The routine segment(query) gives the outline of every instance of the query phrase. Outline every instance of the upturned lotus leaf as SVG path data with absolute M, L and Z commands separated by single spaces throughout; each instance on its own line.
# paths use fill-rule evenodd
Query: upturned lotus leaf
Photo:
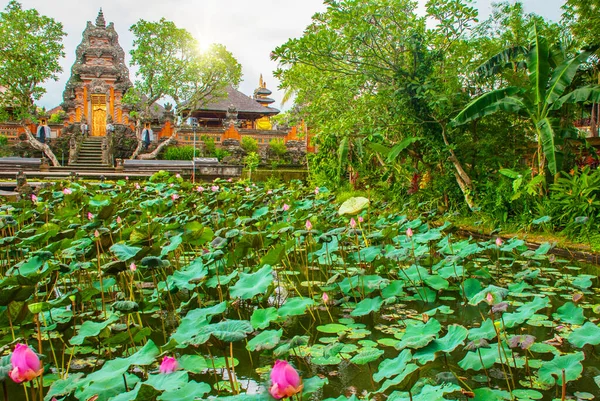
M 364 209 L 368 207 L 370 203 L 369 199 L 362 197 L 353 197 L 346 200 L 339 208 L 338 213 L 340 216 L 349 215 L 356 215 Z

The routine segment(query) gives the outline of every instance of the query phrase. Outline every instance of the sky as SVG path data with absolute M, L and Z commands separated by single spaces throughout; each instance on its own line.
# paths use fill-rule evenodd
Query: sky
M 75 50 L 81 39 L 87 21 L 94 22 L 101 6 L 107 23 L 112 21 L 119 36 L 119 42 L 125 51 L 127 64 L 133 40 L 128 28 L 140 19 L 156 22 L 162 17 L 175 22 L 178 27 L 187 29 L 204 47 L 212 43 L 222 43 L 231 52 L 241 64 L 243 69 L 243 80 L 238 89 L 250 96 L 257 87 L 261 73 L 269 89 L 273 90 L 274 107 L 281 108 L 282 91 L 278 89 L 279 83 L 272 75 L 278 64 L 270 59 L 271 51 L 291 38 L 300 37 L 314 14 L 325 10 L 322 0 L 228 0 L 120 0 L 19 0 L 25 9 L 36 8 L 41 14 L 49 16 L 62 23 L 68 35 L 64 40 L 66 57 L 62 61 L 63 72 L 57 81 L 49 81 L 46 85 L 47 92 L 38 103 L 48 109 L 59 105 L 62 101 L 62 93 L 75 58 Z M 560 20 L 562 0 L 523 0 L 526 12 L 533 12 L 554 20 Z M 476 0 L 475 5 L 480 9 L 480 20 L 486 19 L 491 10 L 492 0 Z M 6 0 L 0 0 L 1 9 L 5 8 Z M 132 72 L 131 79 L 136 80 Z M 285 108 L 292 106 L 286 103 Z

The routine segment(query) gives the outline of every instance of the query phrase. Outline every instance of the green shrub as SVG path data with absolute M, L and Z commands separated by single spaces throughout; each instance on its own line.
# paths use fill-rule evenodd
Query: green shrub
M 205 156 L 214 156 L 216 153 L 216 147 L 215 143 L 214 138 L 206 135 L 202 135 L 201 139 L 204 144 L 205 154 Z
M 0 135 L 0 146 L 7 146 L 8 144 L 8 138 L 6 136 Z
M 56 113 L 52 114 L 49 119 L 48 122 L 52 124 L 59 124 L 63 123 L 67 116 L 66 112 L 62 110 L 61 110 Z
M 244 136 L 242 138 L 240 146 L 247 152 L 249 153 L 258 151 L 258 141 L 252 137 Z
M 162 158 L 165 160 L 192 160 L 194 153 L 194 146 L 180 146 L 182 147 L 174 146 L 169 146 L 164 150 Z M 198 152 L 195 153 L 198 155 Z
M 214 156 L 220 161 L 224 159 L 226 157 L 230 155 L 230 151 L 229 153 L 227 150 L 220 148 L 216 148 L 214 152 Z
M 600 170 L 589 171 L 591 169 L 587 166 L 580 170 L 578 169 L 573 170 L 572 174 L 561 172 L 562 176 L 557 179 L 555 183 L 550 186 L 551 191 L 549 201 L 554 223 L 566 229 L 568 234 L 576 235 L 580 234 L 588 227 L 595 227 L 600 213 Z
M 270 141 L 269 146 L 272 153 L 279 157 L 280 157 L 284 156 L 287 152 L 287 148 L 283 140 L 281 139 L 274 139 Z

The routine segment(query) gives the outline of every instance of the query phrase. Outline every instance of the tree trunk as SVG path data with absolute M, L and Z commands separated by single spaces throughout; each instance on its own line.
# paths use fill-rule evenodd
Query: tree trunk
M 137 155 L 137 158 L 142 160 L 146 160 L 155 159 L 163 148 L 169 145 L 176 139 L 177 135 L 177 131 L 175 130 L 171 136 L 166 140 L 158 145 L 156 149 L 150 153 L 140 154 Z
M 442 135 L 444 142 L 447 146 L 451 156 L 447 159 L 451 161 L 455 168 L 455 177 L 458 184 L 465 198 L 465 200 L 470 209 L 473 210 L 475 206 L 472 196 L 473 185 L 471 179 L 462 166 L 462 165 L 456 156 L 452 148 L 451 148 L 445 132 L 445 127 L 442 126 Z
M 24 128 L 27 140 L 27 141 L 33 148 L 42 152 L 46 155 L 51 162 L 53 166 L 61 166 L 58 160 L 54 154 L 51 149 L 47 144 L 39 142 L 31 132 L 28 127 L 24 124 L 22 124 L 23 129 Z
M 136 159 L 140 153 L 143 147 L 143 141 L 141 136 L 142 136 L 141 122 L 138 120 L 136 123 L 136 132 L 137 146 L 134 152 L 130 158 L 131 159 Z

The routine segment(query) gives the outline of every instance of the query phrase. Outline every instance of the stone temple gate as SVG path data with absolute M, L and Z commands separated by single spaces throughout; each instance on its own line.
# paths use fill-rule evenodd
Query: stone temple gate
M 129 108 L 120 102 L 124 94 L 132 84 L 129 78 L 129 72 L 124 60 L 125 54 L 118 41 L 118 36 L 112 23 L 106 23 L 101 9 L 94 25 L 88 21 L 82 40 L 76 51 L 76 60 L 71 70 L 71 76 L 64 90 L 62 107 L 67 114 L 69 123 L 86 123 L 91 136 L 106 136 L 106 127 L 108 118 L 117 124 L 129 124 L 128 117 Z

